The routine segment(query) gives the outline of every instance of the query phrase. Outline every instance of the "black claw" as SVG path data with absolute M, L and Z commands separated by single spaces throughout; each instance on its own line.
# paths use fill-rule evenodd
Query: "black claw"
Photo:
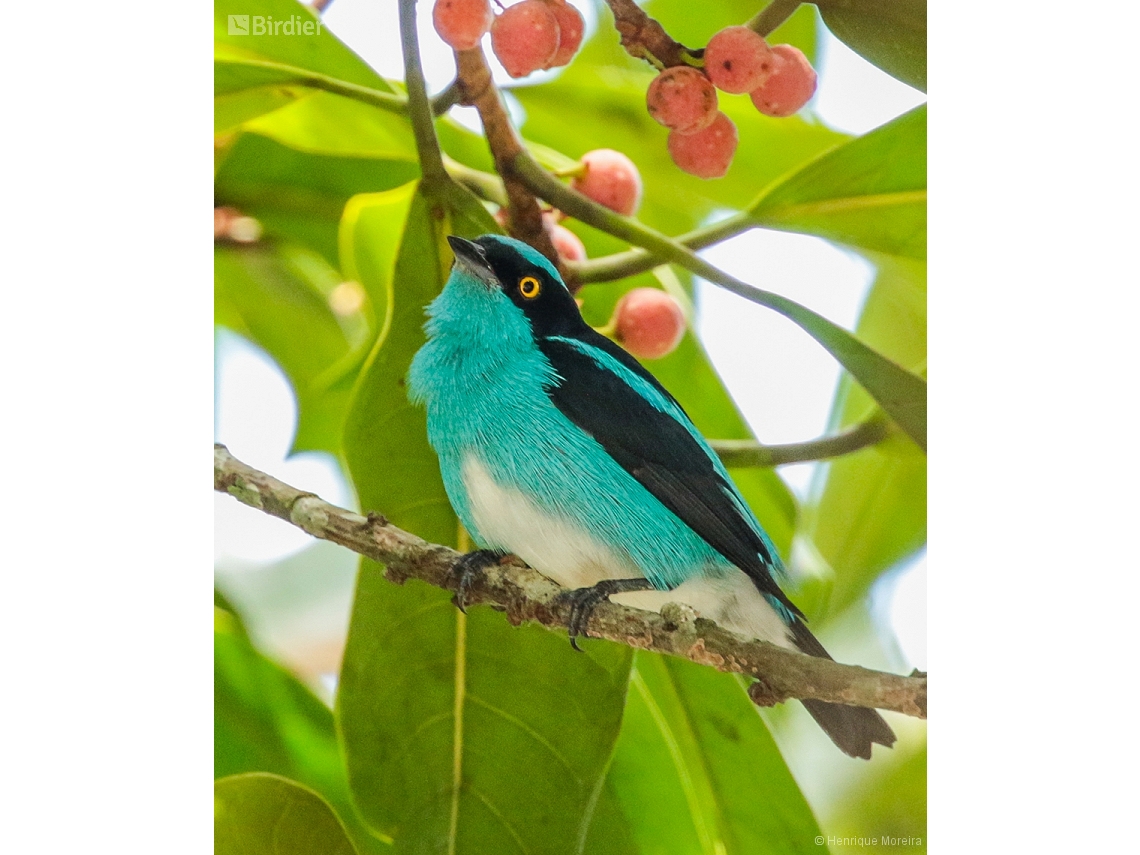
M 452 601 L 462 613 L 466 614 L 467 597 L 476 580 L 486 568 L 500 562 L 508 553 L 496 550 L 477 550 L 461 556 L 452 567 L 451 572 L 456 580 L 456 589 Z
M 571 647 L 578 652 L 583 652 L 577 643 L 577 637 L 590 638 L 587 628 L 590 617 L 597 606 L 613 594 L 632 591 L 653 590 L 652 584 L 645 578 L 603 580 L 593 586 L 565 591 L 558 595 L 557 601 L 570 606 L 570 612 L 567 623 Z

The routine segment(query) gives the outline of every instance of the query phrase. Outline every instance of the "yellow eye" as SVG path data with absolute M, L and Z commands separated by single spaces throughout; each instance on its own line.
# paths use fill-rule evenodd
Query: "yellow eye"
M 533 299 L 537 297 L 542 289 L 540 283 L 536 278 L 527 276 L 521 279 L 518 286 L 520 294 L 527 299 Z

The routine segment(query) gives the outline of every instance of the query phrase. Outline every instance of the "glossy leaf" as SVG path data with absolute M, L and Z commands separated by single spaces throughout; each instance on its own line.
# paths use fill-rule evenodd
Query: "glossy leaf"
M 293 139 L 287 138 L 288 145 L 261 133 L 243 132 L 227 148 L 219 163 L 215 180 L 215 196 L 218 203 L 232 205 L 260 220 L 269 234 L 287 238 L 322 253 L 329 265 L 337 266 L 337 235 L 339 221 L 347 200 L 358 194 L 393 189 L 419 177 L 419 165 L 406 153 L 384 158 L 352 154 L 317 154 L 292 147 Z M 264 117 L 259 127 L 267 129 L 275 113 Z M 286 137 L 284 130 L 274 126 L 273 133 Z M 342 111 L 330 109 L 325 115 L 340 115 Z
M 245 59 L 297 67 L 366 87 L 391 90 L 390 86 L 361 59 L 334 36 L 311 8 L 292 0 L 214 0 L 214 38 L 216 55 L 234 61 Z M 258 16 L 284 24 L 292 19 L 294 27 L 299 23 L 320 23 L 319 31 L 309 35 L 288 35 L 279 28 L 277 33 L 255 34 L 253 18 Z M 248 16 L 248 34 L 230 34 L 230 16 Z
M 345 769 L 337 742 L 331 711 L 288 671 L 264 657 L 251 644 L 242 627 L 239 615 L 226 605 L 216 605 L 215 612 L 230 618 L 215 621 L 214 652 L 214 775 L 218 778 L 250 772 L 268 772 L 286 776 L 316 790 L 336 808 L 350 827 L 360 852 L 378 852 L 388 849 L 362 826 L 352 811 Z
M 587 655 L 575 654 L 564 638 L 537 627 L 513 628 L 496 612 L 476 607 L 465 617 L 451 605 L 449 594 L 412 581 L 401 588 L 385 581 L 377 564 L 362 562 L 336 707 L 355 802 L 366 821 L 405 848 L 453 847 L 456 852 L 577 852 L 588 828 L 620 722 L 630 659 L 629 649 L 603 643 L 589 644 Z M 427 442 L 424 413 L 407 403 L 403 381 L 412 356 L 423 342 L 424 305 L 440 291 L 452 257 L 443 240 L 448 232 L 472 237 L 495 228 L 481 205 L 460 192 L 442 203 L 448 215 L 437 219 L 422 194 L 415 194 L 403 223 L 373 214 L 366 199 L 346 212 L 344 247 L 364 280 L 394 262 L 383 335 L 360 376 L 346 430 L 345 453 L 362 508 L 381 511 L 395 523 L 435 542 L 456 543 L 457 522 L 444 493 L 435 456 Z
M 405 116 L 381 111 L 368 104 L 320 91 L 313 91 L 269 115 L 263 115 L 244 124 L 243 130 L 267 137 L 296 150 L 337 157 L 371 158 L 380 161 L 416 163 L 416 152 L 410 124 Z
M 834 572 L 821 612 L 835 614 L 863 595 L 880 575 L 920 548 L 926 541 L 926 456 L 904 437 L 895 437 L 885 442 L 829 462 L 815 482 L 803 516 L 804 532 Z M 925 266 L 917 261 L 878 256 L 878 274 L 861 315 L 857 328 L 859 335 L 916 372 L 925 372 L 926 289 Z M 837 430 L 868 418 L 876 409 L 865 391 L 844 377 L 834 404 L 831 429 Z
M 246 88 L 239 92 L 214 94 L 214 126 L 215 134 L 222 134 L 233 131 L 246 121 L 273 111 L 304 95 L 306 91 L 300 88 L 281 85 L 265 85 Z
M 215 854 L 220 855 L 358 855 L 332 808 L 314 791 L 284 777 L 265 773 L 249 773 L 215 780 L 214 793 Z
M 253 245 L 216 245 L 215 250 L 215 321 L 247 337 L 266 351 L 287 375 L 298 398 L 298 426 L 292 450 L 325 450 L 338 455 L 343 419 L 347 404 L 347 389 L 338 390 L 325 382 L 327 373 L 367 336 L 367 320 L 359 311 L 340 318 L 330 308 L 328 295 L 342 278 L 316 254 L 294 244 L 261 242 Z
M 925 104 L 871 132 L 826 153 L 767 191 L 749 209 L 758 226 L 812 234 L 854 246 L 917 259 L 926 258 L 926 109 Z
M 921 90 L 926 91 L 926 57 L 927 7 L 926 0 L 893 0 L 887 3 L 880 0 L 817 0 L 816 4 L 824 21 L 834 35 L 866 59 L 899 80 Z
M 622 731 L 607 780 L 628 820 L 643 855 L 686 855 L 690 853 L 718 853 L 747 855 L 773 853 L 818 853 L 819 826 L 760 716 L 735 677 L 678 658 L 638 652 Z

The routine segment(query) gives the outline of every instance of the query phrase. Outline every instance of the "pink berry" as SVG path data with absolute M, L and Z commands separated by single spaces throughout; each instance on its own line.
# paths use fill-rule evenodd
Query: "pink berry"
M 512 78 L 523 77 L 536 70 L 548 67 L 559 46 L 560 34 L 558 24 L 548 4 L 542 0 L 525 0 L 509 7 L 495 19 L 491 27 L 492 50 Z
M 575 234 L 565 227 L 559 224 L 551 224 L 548 229 L 553 244 L 560 257 L 567 261 L 581 261 L 586 259 L 586 250 L 584 244 Z
M 588 152 L 580 159 L 585 169 L 584 174 L 572 179 L 571 187 L 596 202 L 622 215 L 632 215 L 639 208 L 642 191 L 642 182 L 637 168 L 627 156 L 611 149 L 601 149 Z
M 571 60 L 580 46 L 584 35 L 584 20 L 580 12 L 573 6 L 564 0 L 551 0 L 550 7 L 559 27 L 560 37 L 558 48 L 546 68 L 561 67 L 567 65 Z
M 467 50 L 476 47 L 492 25 L 493 15 L 489 0 L 436 0 L 433 10 L 433 25 L 443 41 L 455 50 Z
M 702 130 L 692 134 L 683 134 L 675 130 L 670 132 L 667 143 L 668 150 L 673 161 L 682 170 L 693 175 L 707 179 L 722 177 L 728 170 L 737 146 L 738 138 L 736 127 L 724 113 L 718 112 L 712 124 Z
M 658 122 L 668 128 L 685 133 L 694 132 L 706 127 L 711 123 L 717 112 L 717 97 L 715 89 L 707 77 L 696 69 L 685 66 L 674 66 L 663 71 L 650 83 L 646 97 L 648 113 Z
M 817 76 L 806 56 L 791 44 L 772 45 L 773 69 L 765 83 L 749 94 L 753 104 L 763 114 L 775 117 L 787 117 L 793 115 L 809 101 L 816 90 Z
M 772 53 L 763 37 L 745 26 L 732 26 L 719 31 L 709 41 L 704 52 L 705 72 L 716 87 L 729 94 L 741 94 L 752 91 L 764 84 L 771 72 L 774 64 Z
M 673 351 L 682 339 L 686 326 L 684 314 L 677 300 L 665 292 L 654 288 L 636 288 L 624 295 L 619 302 L 614 313 L 614 335 L 629 353 L 640 359 L 653 359 L 662 357 Z

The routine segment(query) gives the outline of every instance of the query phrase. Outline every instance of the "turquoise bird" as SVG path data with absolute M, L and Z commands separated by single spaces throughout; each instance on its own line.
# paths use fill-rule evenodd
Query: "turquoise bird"
M 815 656 L 830 658 L 776 582 L 785 572 L 779 555 L 718 459 L 674 398 L 631 355 L 584 323 L 574 299 L 551 263 L 525 243 L 487 234 L 473 241 L 449 236 L 456 260 L 443 292 L 428 306 L 427 341 L 414 357 L 408 378 L 410 400 L 426 407 L 428 438 L 438 456 L 445 489 L 458 517 L 480 549 L 460 562 L 468 574 L 509 552 L 569 590 L 571 641 L 583 634 L 591 610 L 605 599 L 656 612 L 667 602 L 679 602 L 735 632 Z M 852 756 L 870 759 L 872 742 L 890 747 L 897 737 L 875 710 L 804 700 L 805 707 L 841 750 Z

